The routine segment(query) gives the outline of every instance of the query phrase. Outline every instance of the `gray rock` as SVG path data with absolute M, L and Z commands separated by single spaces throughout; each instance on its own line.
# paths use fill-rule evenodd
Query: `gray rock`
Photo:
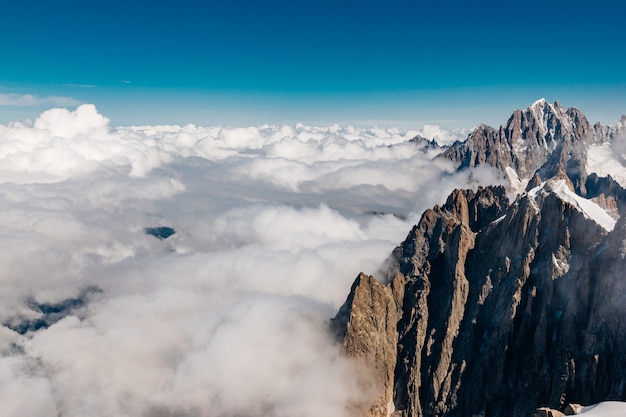
M 551 104 L 542 99 L 523 110 L 516 109 L 505 125 L 497 129 L 484 125 L 477 126 L 465 142 L 457 142 L 443 152 L 441 157 L 457 162 L 460 168 L 470 168 L 481 165 L 489 165 L 504 171 L 511 167 L 521 179 L 530 179 L 538 170 L 542 179 L 552 178 L 560 167 L 564 169 L 581 195 L 586 195 L 585 183 L 587 178 L 586 165 L 586 150 L 589 145 L 610 141 L 621 135 L 626 134 L 626 115 L 614 126 L 591 125 L 582 112 L 575 108 L 564 109 L 558 102 Z
M 510 204 L 503 187 L 494 187 L 454 191 L 443 206 L 427 210 L 402 244 L 393 251 L 383 285 L 371 277 L 360 275 L 336 321 L 344 317 L 343 351 L 348 355 L 365 358 L 374 370 L 382 388 L 369 415 L 425 416 L 452 417 L 532 415 L 540 405 L 562 410 L 569 401 L 592 403 L 613 398 L 626 398 L 626 330 L 622 325 L 626 320 L 626 281 L 622 278 L 626 265 L 626 219 L 620 220 L 611 234 L 554 193 L 549 183 L 536 197 L 525 195 Z M 395 410 L 385 408 L 391 402 Z

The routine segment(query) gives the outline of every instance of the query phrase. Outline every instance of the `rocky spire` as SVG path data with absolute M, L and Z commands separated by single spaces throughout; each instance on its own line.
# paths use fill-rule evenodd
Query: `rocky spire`
M 454 191 L 443 206 L 427 210 L 402 243 L 392 252 L 384 285 L 372 277 L 364 275 L 358 277 L 346 302 L 334 322 L 341 330 L 343 351 L 350 356 L 365 358 L 373 369 L 381 388 L 368 415 L 417 417 L 530 416 L 540 405 L 563 410 L 568 403 L 593 403 L 608 399 L 626 399 L 626 376 L 624 372 L 626 352 L 626 331 L 621 324 L 626 318 L 623 311 L 623 271 L 626 266 L 626 219 L 606 226 L 608 216 L 600 206 L 575 194 L 575 188 L 562 165 L 553 177 L 536 185 L 533 190 L 509 204 L 504 187 L 492 187 Z

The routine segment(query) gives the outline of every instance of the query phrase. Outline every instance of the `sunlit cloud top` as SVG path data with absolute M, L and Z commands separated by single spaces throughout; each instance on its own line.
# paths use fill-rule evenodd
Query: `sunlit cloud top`
M 326 323 L 343 301 L 354 277 L 363 270 L 375 273 L 424 208 L 442 200 L 455 185 L 468 183 L 467 173 L 457 172 L 449 163 L 433 159 L 439 150 L 418 135 L 435 135 L 443 142 L 461 134 L 430 125 L 414 131 L 346 126 L 264 125 L 243 128 L 158 125 L 116 127 L 90 103 L 73 109 L 49 108 L 29 121 L 14 121 L 0 126 L 0 402 L 7 417 L 93 417 L 119 415 L 134 417 L 225 415 L 349 417 L 356 404 L 368 402 L 368 390 L 354 383 L 360 364 L 339 356 L 339 345 L 328 335 Z M 493 182 L 492 173 L 485 171 L 473 180 Z

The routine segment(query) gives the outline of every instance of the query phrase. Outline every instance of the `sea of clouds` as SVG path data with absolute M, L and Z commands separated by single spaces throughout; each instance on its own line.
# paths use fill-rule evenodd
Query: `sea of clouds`
M 375 274 L 393 248 L 400 243 L 425 208 L 441 202 L 454 187 L 468 185 L 468 175 L 443 160 L 433 159 L 440 150 L 409 139 L 420 134 L 447 144 L 458 138 L 455 133 L 430 125 L 414 131 L 343 126 L 318 127 L 295 125 L 237 128 L 182 126 L 113 127 L 92 105 L 81 105 L 73 111 L 57 108 L 42 113 L 36 120 L 0 125 L 0 403 L 3 416 L 55 417 L 278 416 L 345 416 L 368 395 L 355 383 L 358 364 L 339 356 L 339 345 L 326 333 L 326 324 L 342 303 L 359 271 Z M 146 227 L 173 227 L 177 233 L 163 241 L 145 233 Z M 494 180 L 485 170 L 484 183 Z M 480 174 L 474 173 L 473 182 L 481 181 Z

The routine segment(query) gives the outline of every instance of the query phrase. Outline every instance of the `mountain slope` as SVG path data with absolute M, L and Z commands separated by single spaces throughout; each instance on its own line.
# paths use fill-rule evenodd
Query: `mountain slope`
M 399 416 L 519 416 L 543 404 L 558 408 L 569 402 L 589 403 L 611 398 L 626 398 L 626 376 L 612 369 L 626 369 L 626 331 L 618 324 L 623 318 L 623 275 L 626 234 L 626 223 L 620 220 L 612 233 L 607 233 L 602 223 L 611 217 L 603 217 L 600 223 L 574 201 L 563 198 L 563 181 L 551 181 L 509 205 L 503 188 L 455 191 L 444 206 L 428 210 L 403 243 L 394 251 L 389 276 L 394 277 L 386 287 L 360 277 L 351 293 L 375 294 L 379 292 L 403 294 L 401 312 L 394 335 L 387 339 L 384 350 L 389 351 L 388 341 L 397 337 L 397 353 L 392 382 L 389 373 L 379 373 L 382 385 L 394 387 L 392 401 Z M 344 352 L 365 356 L 381 350 L 379 331 L 364 331 L 362 314 L 352 316 L 346 312 L 363 311 L 363 305 L 373 305 L 375 301 L 352 298 L 344 308 L 345 326 Z M 382 308 L 383 316 L 374 315 L 369 321 L 389 323 L 392 308 Z M 603 210 L 595 205 L 596 215 Z
M 451 147 L 445 155 L 462 156 L 462 164 L 489 163 L 501 169 L 535 175 L 525 192 L 511 203 L 503 186 L 454 191 L 443 206 L 427 210 L 391 256 L 381 280 L 362 274 L 355 282 L 345 304 L 332 322 L 346 355 L 363 358 L 374 371 L 379 394 L 367 415 L 419 417 L 530 416 L 539 405 L 562 409 L 569 403 L 587 404 L 626 397 L 626 329 L 622 325 L 626 317 L 626 217 L 618 215 L 626 200 L 626 190 L 610 178 L 585 173 L 586 151 L 591 144 L 613 139 L 595 134 L 580 112 L 539 101 L 525 111 L 517 111 L 499 132 L 484 126 L 470 134 L 468 141 Z

